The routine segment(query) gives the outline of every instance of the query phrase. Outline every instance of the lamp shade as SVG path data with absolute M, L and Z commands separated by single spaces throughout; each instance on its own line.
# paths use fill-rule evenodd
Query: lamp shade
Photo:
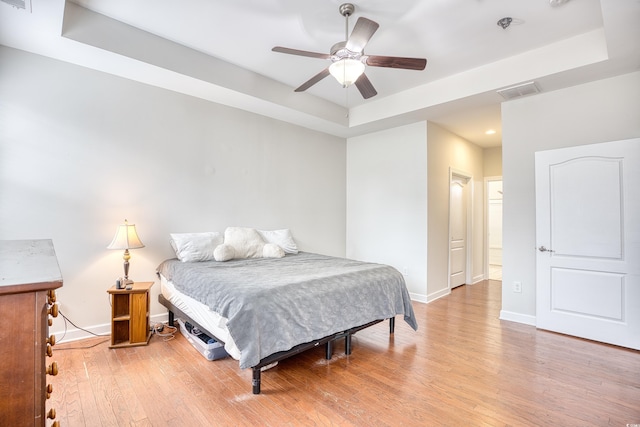
M 329 68 L 329 71 L 334 78 L 341 84 L 346 87 L 354 83 L 363 73 L 365 69 L 365 65 L 359 60 L 352 59 L 346 58 L 348 59 L 342 59 L 331 64 Z
M 124 224 L 117 227 L 116 232 L 112 241 L 107 248 L 110 249 L 135 249 L 145 247 L 138 236 L 136 231 L 135 224 L 129 224 L 125 218 Z

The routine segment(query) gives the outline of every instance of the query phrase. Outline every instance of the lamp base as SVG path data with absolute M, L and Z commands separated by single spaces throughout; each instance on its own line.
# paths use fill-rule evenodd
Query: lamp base
M 128 279 L 123 279 L 123 284 L 126 285 L 133 284 L 134 282 L 133 280 L 126 278 Z

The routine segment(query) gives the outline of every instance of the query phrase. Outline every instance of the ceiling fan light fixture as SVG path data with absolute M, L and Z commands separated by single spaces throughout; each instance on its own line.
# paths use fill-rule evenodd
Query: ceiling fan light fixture
M 372 83 L 364 72 L 366 67 L 378 67 L 395 68 L 411 70 L 424 70 L 427 60 L 423 58 L 414 58 L 373 55 L 364 55 L 364 48 L 379 27 L 378 23 L 363 17 L 359 17 L 350 35 L 349 31 L 348 18 L 355 11 L 355 6 L 350 3 L 340 5 L 339 12 L 345 19 L 345 40 L 334 44 L 328 54 L 307 51 L 277 46 L 273 47 L 272 51 L 288 54 L 330 60 L 332 63 L 293 91 L 298 92 L 303 92 L 327 77 L 331 75 L 345 88 L 354 84 L 364 99 L 368 99 L 378 94 Z
M 331 74 L 343 87 L 347 87 L 354 83 L 365 71 L 365 65 L 360 60 L 345 58 L 332 63 L 328 69 Z

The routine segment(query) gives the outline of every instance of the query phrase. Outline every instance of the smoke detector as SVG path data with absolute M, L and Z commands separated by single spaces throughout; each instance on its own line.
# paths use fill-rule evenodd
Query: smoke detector
M 508 27 L 509 27 L 513 20 L 511 17 L 505 17 L 497 21 L 497 25 L 503 27 L 501 28 L 505 29 Z

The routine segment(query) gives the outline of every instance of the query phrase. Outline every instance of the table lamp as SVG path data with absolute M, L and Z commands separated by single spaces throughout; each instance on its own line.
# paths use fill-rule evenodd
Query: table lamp
M 128 279 L 129 261 L 131 257 L 129 253 L 129 249 L 135 249 L 144 247 L 144 245 L 139 238 L 136 231 L 135 224 L 129 224 L 125 218 L 124 224 L 117 227 L 115 235 L 112 241 L 107 248 L 110 249 L 124 249 L 124 253 L 123 257 L 124 261 L 124 285 L 133 283 L 133 280 Z

